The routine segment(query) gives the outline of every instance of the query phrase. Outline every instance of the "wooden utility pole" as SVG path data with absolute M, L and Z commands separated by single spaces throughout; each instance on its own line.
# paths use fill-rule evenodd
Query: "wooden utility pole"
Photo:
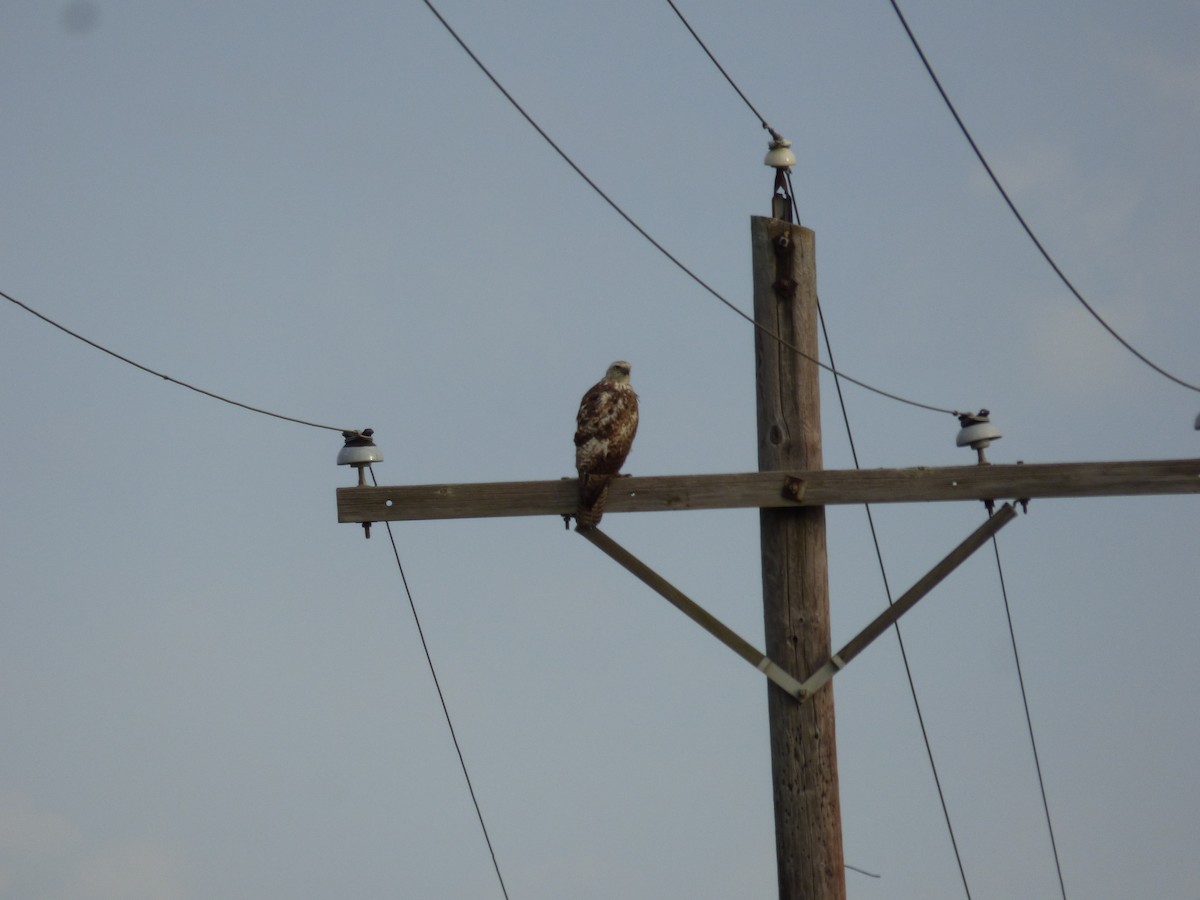
M 755 332 L 759 471 L 822 469 L 817 327 L 818 323 L 814 232 L 781 220 L 754 217 L 752 231 Z M 767 682 L 779 893 L 782 900 L 842 900 L 846 897 L 836 750 L 834 704 L 831 684 L 802 705 L 771 682 Z M 825 513 L 821 506 L 759 510 L 766 655 L 789 672 L 804 677 L 825 663 L 831 656 Z
M 584 535 L 767 676 L 780 900 L 845 900 L 845 886 L 831 678 L 1015 513 L 1008 503 L 837 654 L 831 654 L 824 506 L 838 504 L 899 503 L 1200 493 L 1200 459 L 827 471 L 822 468 L 819 394 L 814 236 L 811 231 L 777 219 L 753 218 L 752 225 L 756 346 L 759 471 L 754 473 L 620 478 L 610 489 L 606 513 L 700 509 L 759 508 L 766 654 L 761 653 L 597 529 Z M 446 484 L 370 487 L 361 485 L 337 489 L 338 521 L 356 523 L 452 518 L 573 514 L 578 497 L 575 479 L 479 484 Z

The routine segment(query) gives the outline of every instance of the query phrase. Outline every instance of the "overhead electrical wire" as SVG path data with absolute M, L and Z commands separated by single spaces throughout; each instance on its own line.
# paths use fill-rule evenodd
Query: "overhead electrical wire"
M 390 523 L 385 522 L 397 566 L 441 706 L 470 796 L 503 896 L 508 900 L 508 893 L 499 866 L 495 851 L 482 814 L 432 658 L 420 621 L 413 596 L 406 577 Z M 138 369 L 190 390 L 252 412 L 295 423 L 317 428 L 342 432 L 343 434 L 356 433 L 355 429 L 345 429 L 293 417 L 249 405 L 198 387 L 151 368 L 112 350 L 72 330 L 5 292 L 0 291 L 0 296 L 45 322 L 84 343 Z M 376 483 L 373 468 L 371 468 L 372 481 Z
M 397 566 L 429 668 L 450 734 L 503 896 L 508 900 L 508 894 L 495 853 L 450 715 L 418 614 L 413 596 L 406 577 L 390 523 L 385 522 Z M 311 427 L 348 433 L 356 433 L 354 429 L 345 429 L 292 417 L 249 405 L 195 386 L 153 369 L 114 351 L 68 328 L 5 292 L 0 291 L 0 296 L 63 332 L 131 366 L 193 391 L 252 412 Z M 376 483 L 374 472 L 371 467 L 372 481 Z
M 1087 312 L 1123 347 L 1148 367 L 1169 380 L 1192 391 L 1200 392 L 1200 386 L 1189 382 L 1164 369 L 1139 351 L 1114 328 L 1083 296 L 1053 258 L 1021 213 L 982 152 L 948 95 L 901 10 L 896 0 L 888 0 L 929 76 L 950 113 L 991 181 L 1025 233 L 1062 283 Z
M 763 129 L 768 131 L 774 139 L 781 137 L 769 124 L 711 51 L 703 40 L 677 6 L 672 0 L 667 0 L 668 4 L 697 43 L 725 79 L 759 121 Z
M 1057 263 L 1020 212 L 984 155 L 949 97 L 902 12 L 896 0 L 889 1 L 930 78 L 966 140 L 1003 200 L 1037 250 L 1071 294 L 1098 323 L 1124 348 L 1144 364 L 1162 376 L 1188 389 L 1200 392 L 1200 387 L 1181 378 L 1164 369 L 1139 351 L 1110 324 L 1085 298 Z M 778 135 L 718 60 L 672 0 L 667 0 L 668 4 L 718 70 L 766 130 L 774 136 Z
M 893 626 L 919 726 L 943 816 L 966 897 L 970 900 L 971 894 L 963 861 L 950 817 L 949 809 L 938 771 L 901 630 L 898 619 Z M 870 503 L 864 505 L 871 537 L 888 605 L 894 605 L 894 600 Z M 839 378 L 835 373 L 834 382 L 853 463 L 856 470 L 861 469 L 847 408 Z M 833 362 L 832 348 L 822 309 L 818 297 L 817 306 L 819 322 L 828 358 Z
M 611 208 L 657 250 L 698 285 L 725 306 L 776 342 L 827 371 L 834 373 L 832 366 L 808 355 L 767 328 L 725 297 L 700 277 L 647 231 L 597 184 L 550 136 L 502 84 L 444 17 L 430 0 L 423 0 L 424 4 L 459 46 L 512 106 L 569 167 Z M 904 404 L 934 412 L 958 415 L 959 411 L 913 400 L 877 387 L 844 373 L 837 373 L 843 379 L 873 393 Z
M 314 422 L 285 415 L 250 405 L 193 385 L 151 368 L 112 350 L 70 329 L 4 291 L 0 291 L 0 296 L 64 333 L 131 366 L 169 382 L 225 403 L 259 414 L 311 427 L 345 433 L 354 433 L 356 429 L 348 429 Z
M 500 888 L 505 900 L 509 897 L 496 855 L 476 794 L 440 683 L 432 657 L 416 607 L 414 598 L 405 574 L 396 542 L 390 522 L 384 522 L 405 593 L 438 697 L 469 793 L 493 866 Z M 368 464 L 373 484 L 378 485 L 373 468 Z
M 1003 571 L 998 543 L 993 534 L 992 541 L 1005 613 L 1030 742 L 1056 871 L 1062 899 L 1067 900 L 1066 889 L 1053 826 L 1032 720 L 1015 634 L 1011 610 Z

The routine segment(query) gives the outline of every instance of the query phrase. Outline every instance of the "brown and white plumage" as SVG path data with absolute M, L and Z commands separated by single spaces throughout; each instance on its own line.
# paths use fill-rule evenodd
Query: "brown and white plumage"
M 582 398 L 577 416 L 577 427 L 574 439 L 576 450 L 576 466 L 579 476 L 579 499 L 576 512 L 577 529 L 593 527 L 600 521 L 608 495 L 609 484 L 619 471 L 629 452 L 638 427 L 638 398 L 630 383 L 630 363 L 618 360 L 610 365 L 603 379 L 589 389 Z

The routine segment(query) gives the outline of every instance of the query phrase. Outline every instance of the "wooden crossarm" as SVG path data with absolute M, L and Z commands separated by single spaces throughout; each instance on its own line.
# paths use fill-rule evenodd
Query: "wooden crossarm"
M 633 477 L 618 478 L 611 487 L 606 513 L 696 509 L 761 508 L 846 504 L 1053 498 L 1200 493 L 1200 459 L 905 468 Z M 573 513 L 577 494 L 576 478 L 540 481 L 339 488 L 337 492 L 338 522 L 369 522 L 508 516 L 561 515 Z

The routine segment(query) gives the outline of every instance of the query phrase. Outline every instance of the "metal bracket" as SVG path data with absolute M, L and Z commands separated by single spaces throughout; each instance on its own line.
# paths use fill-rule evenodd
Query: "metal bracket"
M 791 272 L 793 267 L 792 261 L 794 254 L 794 243 L 789 235 L 785 233 L 779 236 L 773 243 L 776 262 L 777 277 L 772 286 L 780 302 L 793 302 L 797 291 L 797 284 L 792 278 L 785 274 Z
M 798 502 L 802 502 L 805 495 L 807 484 L 804 478 L 789 475 L 785 479 L 782 495 L 787 498 Z

